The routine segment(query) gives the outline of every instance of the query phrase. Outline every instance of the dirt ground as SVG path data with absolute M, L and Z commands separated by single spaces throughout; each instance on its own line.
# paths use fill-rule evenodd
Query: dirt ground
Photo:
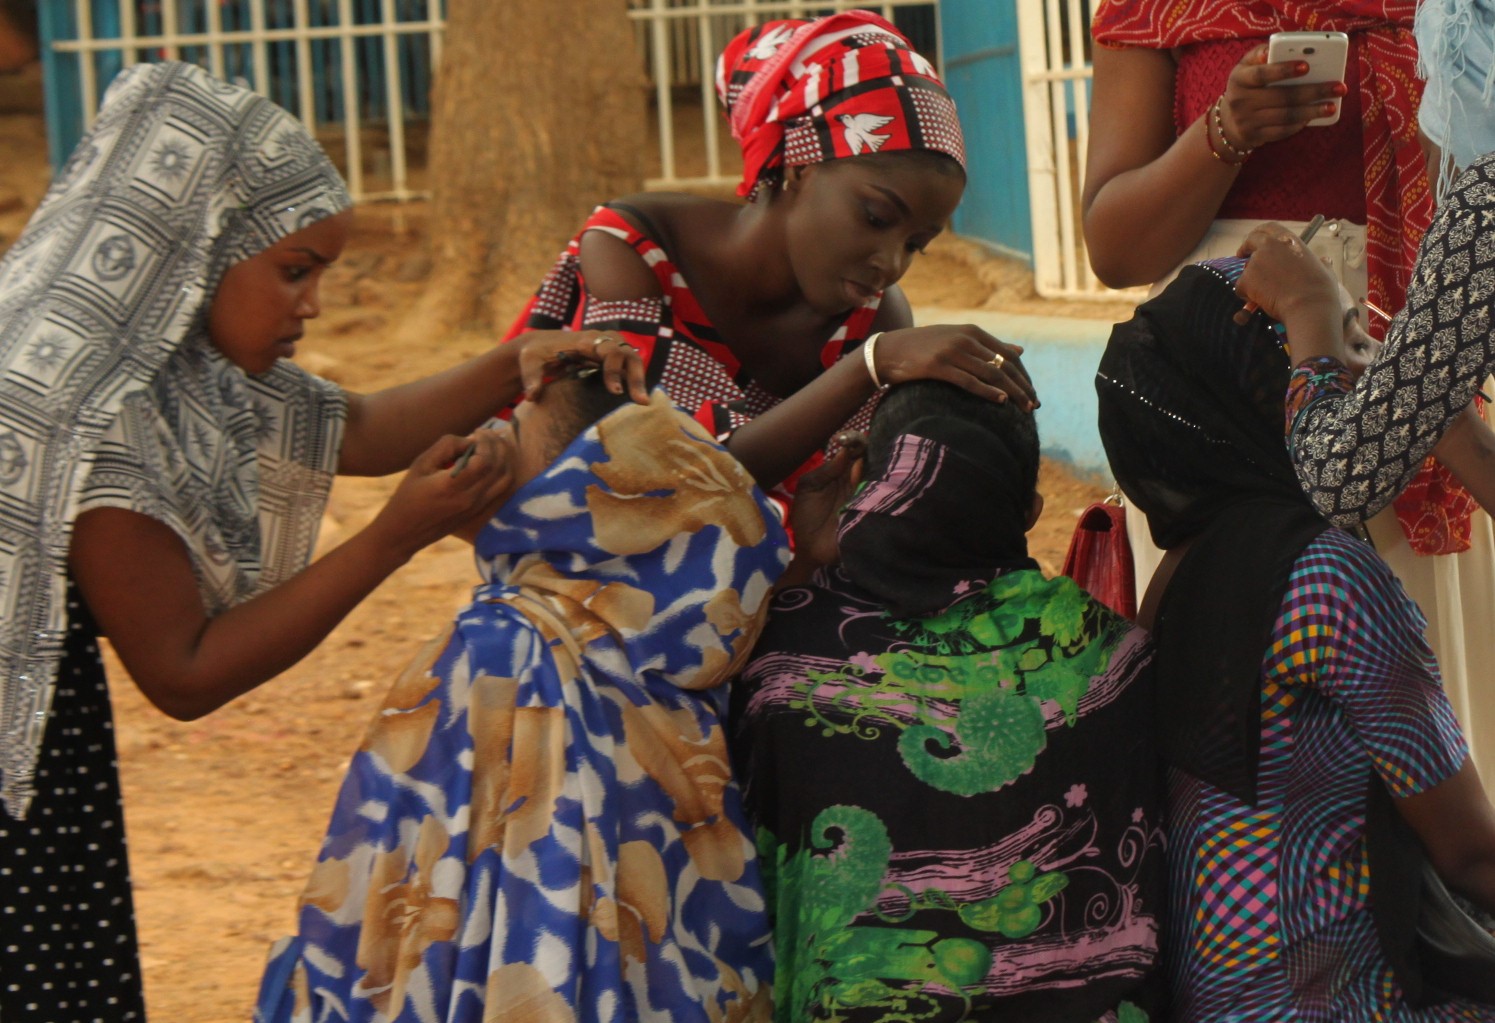
M 185 725 L 166 718 L 147 704 L 116 661 L 109 658 L 150 1017 L 158 1021 L 238 1023 L 249 1018 L 267 946 L 292 927 L 297 897 L 315 855 L 342 772 L 389 680 L 464 599 L 475 579 L 469 546 L 448 539 L 427 550 L 384 584 L 304 662 L 278 679 L 200 722 Z M 421 208 L 374 207 L 363 211 L 348 253 L 325 279 L 322 319 L 309 332 L 301 362 L 353 390 L 369 390 L 436 370 L 483 349 L 492 338 L 475 334 L 432 338 L 416 346 L 396 346 L 387 329 L 421 290 Z M 954 239 L 938 242 L 903 283 L 914 303 L 1112 317 L 1126 311 L 1078 303 L 1059 308 L 1034 297 L 1028 271 L 1018 264 L 987 258 L 974 243 Z M 0 251 L 13 241 L 46 188 L 45 144 L 33 76 L 0 78 Z M 1057 570 L 1079 511 L 1104 491 L 1046 463 L 1042 483 L 1048 505 L 1032 539 L 1033 552 L 1048 571 Z M 335 485 L 320 541 L 323 550 L 367 523 L 393 488 L 394 480 L 342 479 Z

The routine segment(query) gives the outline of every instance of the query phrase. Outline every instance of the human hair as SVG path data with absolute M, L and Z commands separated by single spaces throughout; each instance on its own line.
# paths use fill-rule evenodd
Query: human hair
M 870 153 L 824 161 L 817 166 L 832 168 L 859 166 L 887 167 L 896 161 L 921 172 L 935 173 L 945 177 L 957 179 L 964 184 L 967 180 L 966 170 L 955 158 L 945 153 L 933 150 L 898 150 L 885 152 Z M 759 182 L 763 187 L 757 194 L 770 198 L 777 193 L 786 172 L 785 167 L 779 166 L 766 170 L 760 177 Z
M 857 156 L 841 158 L 838 162 L 849 163 L 854 161 L 871 162 L 886 165 L 894 161 L 917 165 L 922 169 L 930 170 L 946 177 L 957 178 L 963 182 L 967 180 L 966 170 L 954 157 L 941 151 L 925 149 L 912 149 L 862 154 Z
M 603 374 L 590 365 L 562 376 L 550 384 L 545 393 L 545 402 L 555 402 L 550 420 L 546 449 L 547 459 L 552 461 L 560 455 L 568 445 L 600 419 L 631 401 L 626 391 L 617 395 L 607 388 Z
M 0 0 L 0 18 L 7 19 L 16 30 L 26 36 L 33 44 L 39 40 L 38 23 L 38 9 L 37 0 Z
M 894 440 L 921 419 L 951 419 L 975 427 L 1006 448 L 1016 467 L 1019 493 L 1013 496 L 1026 509 L 1036 493 L 1040 459 L 1039 440 L 1035 417 L 1015 401 L 992 402 L 954 385 L 938 380 L 916 380 L 891 387 L 879 404 L 869 430 L 866 475 L 877 478 L 885 471 Z M 979 460 L 981 451 L 966 451 L 961 453 Z

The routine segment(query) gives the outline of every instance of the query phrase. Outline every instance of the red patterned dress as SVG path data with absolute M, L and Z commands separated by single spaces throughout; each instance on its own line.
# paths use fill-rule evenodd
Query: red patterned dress
M 632 207 L 616 203 L 598 207 L 564 250 L 504 340 L 533 329 L 606 330 L 618 333 L 639 350 L 647 368 L 648 385 L 661 387 L 719 440 L 784 400 L 747 375 L 699 303 L 685 277 L 667 252 L 619 211 L 647 224 L 647 217 Z M 633 248 L 658 279 L 660 296 L 625 300 L 599 300 L 588 293 L 580 262 L 581 235 L 593 230 L 608 232 Z M 828 368 L 860 346 L 870 332 L 881 302 L 881 292 L 849 313 L 821 348 L 821 368 Z M 791 497 L 797 475 L 821 461 L 818 454 L 769 495 L 782 505 Z M 847 429 L 866 429 L 877 401 L 875 395 L 844 424 Z

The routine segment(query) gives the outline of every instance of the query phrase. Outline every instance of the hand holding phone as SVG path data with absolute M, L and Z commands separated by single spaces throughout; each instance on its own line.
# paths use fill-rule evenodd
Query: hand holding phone
M 1267 63 L 1271 64 L 1293 62 L 1306 63 L 1309 69 L 1306 74 L 1272 83 L 1274 87 L 1309 85 L 1344 81 L 1349 45 L 1349 36 L 1342 32 L 1281 32 L 1271 35 L 1268 41 Z M 1334 113 L 1309 120 L 1306 126 L 1325 126 L 1337 123 L 1341 112 L 1341 101 L 1333 97 Z

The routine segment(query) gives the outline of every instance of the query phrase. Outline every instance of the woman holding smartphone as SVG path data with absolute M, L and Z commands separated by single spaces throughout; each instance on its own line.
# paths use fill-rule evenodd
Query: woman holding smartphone
M 1094 80 L 1089 157 L 1083 196 L 1085 238 L 1094 271 L 1106 283 L 1117 287 L 1166 283 L 1181 264 L 1234 254 L 1250 230 L 1264 220 L 1277 220 L 1297 234 L 1316 213 L 1328 218 L 1309 248 L 1327 261 L 1360 307 L 1364 325 L 1379 339 L 1386 324 L 1374 309 L 1394 313 L 1401 307 L 1418 243 L 1432 216 L 1432 196 L 1417 133 L 1417 51 L 1410 31 L 1416 7 L 1414 0 L 1257 0 L 1228 6 L 1206 0 L 1099 0 L 1093 24 Z M 1495 611 L 1495 541 L 1489 519 L 1449 471 L 1430 459 L 1406 493 L 1367 525 L 1371 538 L 1430 622 L 1427 635 L 1443 666 L 1445 683 L 1485 777 L 1495 776 L 1495 691 L 1469 685 L 1476 666 L 1495 662 L 1495 639 L 1487 625 Z M 1344 81 L 1303 84 L 1322 52 L 1269 61 L 1269 41 L 1275 33 L 1347 34 Z M 1142 517 L 1127 511 L 1139 592 L 1145 589 L 1159 558 Z M 1338 107 L 1336 123 L 1310 126 Z

